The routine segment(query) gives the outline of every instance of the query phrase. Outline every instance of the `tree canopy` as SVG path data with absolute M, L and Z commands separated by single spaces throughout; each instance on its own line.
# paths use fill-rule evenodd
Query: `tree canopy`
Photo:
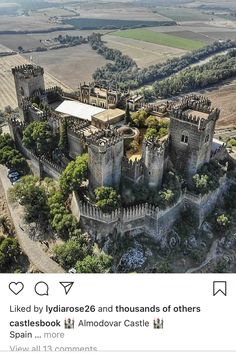
M 95 246 L 94 248 L 93 255 L 89 255 L 85 257 L 82 261 L 78 261 L 76 264 L 76 269 L 78 273 L 101 273 L 108 272 L 110 269 L 112 262 L 112 257 L 106 254 Z
M 56 147 L 56 143 L 51 126 L 46 122 L 37 121 L 33 121 L 35 122 L 30 123 L 23 132 L 23 137 L 22 141 L 25 147 L 26 147 L 33 151 L 36 155 L 41 156 L 45 154 L 51 153 L 54 148 Z
M 88 156 L 89 155 L 85 154 L 77 157 L 76 160 L 69 163 L 66 168 L 63 172 L 60 178 L 60 186 L 63 191 L 64 192 L 68 194 L 69 193 L 73 191 L 78 189 L 81 185 L 81 183 L 87 179 L 88 173 Z
M 48 222 L 48 217 L 49 211 L 47 203 L 47 196 L 44 188 L 40 184 L 38 178 L 30 175 L 21 178 L 20 182 L 15 185 L 11 190 L 11 194 L 13 199 L 19 201 L 25 207 L 26 215 L 26 220 L 29 222 L 38 222 L 44 224 Z
M 11 237 L 6 238 L 2 236 L 0 236 L 0 272 L 5 273 L 10 271 L 12 266 L 15 266 L 17 262 L 17 259 L 20 254 L 20 248 L 18 243 L 16 239 L 14 238 L 9 238 Z
M 120 202 L 120 198 L 116 190 L 111 187 L 100 187 L 95 190 L 96 200 L 96 204 L 103 212 L 107 212 L 107 213 L 111 212 L 115 209 L 119 207 Z
M 60 245 L 56 245 L 54 249 L 55 256 L 58 261 L 64 268 L 69 269 L 75 266 L 76 261 L 80 261 L 84 259 L 89 253 L 89 249 L 87 245 L 78 237 L 72 237 L 65 243 Z
M 27 164 L 26 160 L 20 152 L 14 148 L 14 142 L 9 134 L 4 134 L 0 135 L 0 164 L 4 164 L 7 168 L 16 170 L 23 175 L 26 174 L 29 170 L 28 164 Z

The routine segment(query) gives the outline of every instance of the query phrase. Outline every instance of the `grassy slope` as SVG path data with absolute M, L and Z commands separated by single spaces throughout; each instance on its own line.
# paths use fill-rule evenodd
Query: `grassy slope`
M 113 33 L 113 35 L 120 36 L 118 37 L 130 38 L 143 41 L 176 48 L 188 50 L 192 50 L 197 49 L 204 46 L 205 44 L 204 42 L 197 40 L 188 39 L 175 36 L 163 33 L 160 33 L 145 29 L 132 29 L 130 30 L 124 30 Z

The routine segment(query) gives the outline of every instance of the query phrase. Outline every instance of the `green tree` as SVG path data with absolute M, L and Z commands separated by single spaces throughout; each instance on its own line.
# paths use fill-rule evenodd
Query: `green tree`
M 54 248 L 54 253 L 58 262 L 65 268 L 68 269 L 75 266 L 77 261 L 80 261 L 84 259 L 89 253 L 89 249 L 86 245 L 85 243 L 81 242 L 79 238 L 77 237 L 71 237 L 67 242 L 63 244 L 57 245 Z
M 10 134 L 1 134 L 0 137 L 0 149 L 1 149 L 7 146 L 14 148 L 14 142 L 11 137 Z
M 157 129 L 159 127 L 159 123 L 158 119 L 154 116 L 150 116 L 146 119 L 145 124 L 148 128 L 153 128 Z
M 197 174 L 193 176 L 193 180 L 196 188 L 198 191 L 206 191 L 208 187 L 209 178 L 208 175 L 204 174 L 204 175 Z
M 145 136 L 144 136 L 146 140 L 150 139 L 155 138 L 157 139 L 158 133 L 156 129 L 154 128 L 148 128 L 146 131 Z
M 0 163 L 5 165 L 9 168 L 18 170 L 22 175 L 26 174 L 29 170 L 29 168 L 25 158 L 24 158 L 20 152 L 13 148 L 9 146 L 6 146 L 1 149 L 0 150 Z
M 134 153 L 139 151 L 139 146 L 140 146 L 137 140 L 133 140 L 130 144 L 129 146 L 131 151 Z
M 67 127 L 67 121 L 65 118 L 62 122 L 61 120 L 60 131 L 60 137 L 58 147 L 66 154 L 68 151 L 68 144 Z
M 170 205 L 174 198 L 174 192 L 170 189 L 164 189 L 162 192 L 161 190 L 159 194 L 161 198 L 161 199 L 166 206 Z
M 85 154 L 77 157 L 75 161 L 70 162 L 66 168 L 63 172 L 60 178 L 60 186 L 64 193 L 68 194 L 73 191 L 78 189 L 81 186 L 82 182 L 86 180 L 88 175 L 88 156 L 89 155 Z
M 49 178 L 45 178 L 43 182 L 43 186 L 45 189 L 47 196 L 47 202 L 49 209 L 50 215 L 49 220 L 52 227 L 58 234 L 58 235 L 64 239 L 68 239 L 70 237 L 75 235 L 80 237 L 81 233 L 78 223 L 76 219 L 72 214 L 68 206 L 67 198 L 65 194 L 63 194 L 58 183 L 53 180 Z
M 36 177 L 30 176 L 26 176 L 21 178 L 20 182 L 15 185 L 11 190 L 11 195 L 13 200 L 18 201 L 25 207 L 26 215 L 26 220 L 29 222 L 37 222 L 43 225 L 47 224 L 48 220 L 48 215 L 49 211 L 47 203 L 47 196 L 44 188 L 40 185 L 39 181 Z
M 137 112 L 131 114 L 131 118 L 133 122 L 136 126 L 140 128 L 145 126 L 145 124 L 147 117 L 147 112 L 145 110 L 141 110 Z
M 163 127 L 161 127 L 158 132 L 157 135 L 158 139 L 159 139 L 167 135 L 168 133 L 168 129 Z
M 78 261 L 76 264 L 76 269 L 78 273 L 104 273 L 110 271 L 110 269 L 112 262 L 112 258 L 101 251 L 101 252 L 92 256 L 90 255 L 86 256 L 82 261 Z
M 45 154 L 51 153 L 53 149 L 55 149 L 56 145 L 56 141 L 51 127 L 47 122 L 33 121 L 35 122 L 30 123 L 23 132 L 23 137 L 22 141 L 24 145 L 25 146 L 33 151 L 36 155 L 41 156 Z
M 68 238 L 68 236 L 73 235 L 74 231 L 79 227 L 76 218 L 71 214 L 64 208 L 57 212 L 52 218 L 51 223 L 51 224 L 54 229 L 60 236 L 64 238 Z
M 8 238 L 0 237 L 0 272 L 9 272 L 10 267 L 16 263 L 17 259 L 20 254 L 20 250 L 19 245 L 16 239 L 14 238 Z
M 117 208 L 119 207 L 120 201 L 120 196 L 118 195 L 116 190 L 111 187 L 100 187 L 95 190 L 96 200 L 96 204 L 103 212 L 107 212 L 107 213 L 111 212 Z

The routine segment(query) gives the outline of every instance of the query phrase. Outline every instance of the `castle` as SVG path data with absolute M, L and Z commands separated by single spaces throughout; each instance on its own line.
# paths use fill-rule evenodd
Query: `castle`
M 160 142 L 154 139 L 144 140 L 142 146 L 142 156 L 140 160 L 130 161 L 125 154 L 125 139 L 128 135 L 133 133 L 132 127 L 120 127 L 123 123 L 119 121 L 118 127 L 109 125 L 104 129 L 100 129 L 89 120 L 55 112 L 50 106 L 50 102 L 67 100 L 74 101 L 80 101 L 80 104 L 88 104 L 105 108 L 115 108 L 119 99 L 119 93 L 107 91 L 102 95 L 98 89 L 90 85 L 80 85 L 79 96 L 68 95 L 57 88 L 45 90 L 42 68 L 31 65 L 26 65 L 12 69 L 15 81 L 18 103 L 22 111 L 22 119 L 26 124 L 34 120 L 47 120 L 55 131 L 59 131 L 60 125 L 66 120 L 69 155 L 73 158 L 85 152 L 89 154 L 89 187 L 91 194 L 98 186 L 110 186 L 118 189 L 123 179 L 127 179 L 135 184 L 141 181 L 151 189 L 156 190 L 161 189 L 164 176 L 169 170 L 175 170 L 181 174 L 186 181 L 186 185 L 191 185 L 193 177 L 205 163 L 209 163 L 211 159 L 220 160 L 227 158 L 227 151 L 225 146 L 218 141 L 213 141 L 215 126 L 220 114 L 219 109 L 212 108 L 210 100 L 201 96 L 187 96 L 178 103 L 174 104 L 169 114 L 170 123 L 168 136 Z M 121 233 L 132 232 L 144 232 L 156 239 L 160 239 L 164 237 L 179 218 L 183 210 L 191 208 L 197 215 L 199 226 L 214 208 L 219 197 L 227 190 L 228 182 L 226 175 L 221 178 L 219 188 L 207 195 L 194 195 L 183 189 L 176 203 L 164 210 L 149 204 L 137 205 L 130 208 L 116 210 L 111 214 L 104 214 L 93 205 L 85 203 L 74 193 L 72 203 L 72 210 L 80 221 L 83 228 L 100 238 L 118 229 Z M 44 111 L 32 105 L 32 98 L 36 95 L 40 97 L 44 104 L 50 108 Z M 12 132 L 15 139 L 14 126 L 11 126 Z

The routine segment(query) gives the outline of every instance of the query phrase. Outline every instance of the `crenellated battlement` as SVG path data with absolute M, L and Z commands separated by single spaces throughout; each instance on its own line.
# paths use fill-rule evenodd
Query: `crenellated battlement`
M 59 93 L 59 94 L 63 95 L 64 92 L 63 91 L 61 87 L 55 86 L 53 87 L 48 88 L 44 91 L 47 93 Z
M 74 134 L 79 137 L 84 137 L 84 129 L 90 126 L 90 122 L 86 120 L 81 120 L 74 117 L 68 117 L 67 119 L 66 117 L 67 126 L 70 133 Z
M 61 174 L 63 172 L 63 168 L 59 165 L 50 160 L 43 156 L 40 159 L 41 162 L 45 165 L 47 165 L 58 172 L 59 173 Z
M 107 130 L 102 130 L 97 132 L 93 134 L 89 137 L 87 138 L 87 142 L 89 146 L 97 148 L 98 152 L 102 153 L 107 151 L 106 150 L 109 148 L 123 141 L 123 136 L 120 135 L 116 130 L 106 129 Z
M 191 94 L 193 95 L 188 95 L 181 99 L 180 103 L 179 104 L 180 109 L 191 108 L 193 108 L 197 110 L 197 111 L 201 111 L 206 113 L 210 113 L 209 112 L 211 108 L 211 102 L 208 97 L 206 97 L 201 95 L 197 95 Z
M 17 66 L 14 68 L 12 68 L 12 73 L 13 75 L 19 77 L 17 78 L 22 78 L 26 79 L 32 77 L 32 76 L 36 77 L 40 75 L 44 75 L 44 70 L 42 67 L 30 64 L 26 64 L 26 65 Z
M 211 106 L 211 102 L 208 98 L 201 96 L 191 95 L 183 98 L 179 104 L 174 106 L 171 112 L 170 117 L 176 119 L 188 122 L 189 123 L 195 125 L 200 129 L 204 128 L 210 120 L 214 120 L 214 121 L 218 120 L 220 114 L 220 110 Z
M 154 137 L 150 138 L 147 140 L 144 139 L 143 144 L 143 149 L 145 149 L 149 152 L 155 155 L 158 155 L 163 156 L 165 151 L 165 146 L 166 144 L 164 142 L 160 143 L 161 142 L 157 141 L 156 137 L 152 136 Z
M 148 204 L 149 203 L 141 204 L 137 205 L 126 208 L 119 208 L 110 213 L 105 213 L 95 206 L 87 203 L 83 203 L 79 201 L 80 216 L 88 218 L 93 219 L 100 222 L 109 223 L 117 222 L 118 220 L 122 220 L 123 222 L 127 222 L 142 218 L 148 216 L 156 219 L 159 212 L 159 208 Z M 77 201 L 78 203 L 78 198 Z
M 143 166 L 143 160 L 141 159 L 137 159 L 133 160 L 126 158 L 128 157 L 123 157 L 123 161 L 122 162 L 123 166 L 128 168 L 141 167 Z

